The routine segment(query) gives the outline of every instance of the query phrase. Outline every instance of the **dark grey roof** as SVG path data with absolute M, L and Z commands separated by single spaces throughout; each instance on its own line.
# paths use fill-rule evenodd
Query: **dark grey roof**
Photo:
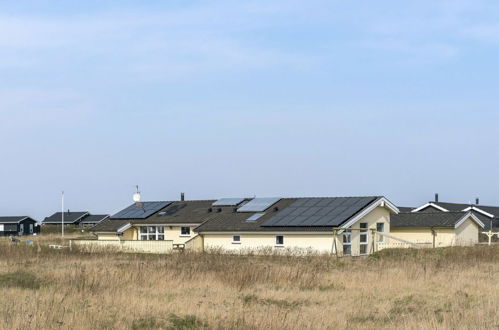
M 173 202 L 145 219 L 124 219 L 108 218 L 91 229 L 95 232 L 115 232 L 121 227 L 129 223 L 133 225 L 143 224 L 157 225 L 166 224 L 201 224 L 194 231 L 199 232 L 265 232 L 308 231 L 329 231 L 347 221 L 381 197 L 347 197 L 345 198 L 282 198 L 264 212 L 238 212 L 234 207 L 212 207 L 213 201 L 183 201 Z M 299 211 L 307 214 L 316 207 L 328 210 L 324 213 L 330 221 L 325 224 L 317 223 L 303 225 L 299 224 L 285 225 L 278 223 L 272 226 L 262 225 L 283 213 L 290 214 L 289 209 L 292 205 L 296 206 L 291 211 Z M 258 213 L 264 214 L 253 222 L 247 219 Z M 317 213 L 310 213 L 310 217 L 318 214 Z M 296 204 L 299 200 L 301 203 Z
M 80 222 L 80 224 L 96 224 L 100 222 L 109 217 L 109 215 L 86 215 Z
M 247 200 L 247 198 L 220 198 L 211 205 L 214 206 L 236 206 Z
M 269 227 L 263 227 L 262 223 L 271 218 L 286 210 L 288 206 L 299 200 L 296 198 L 283 198 L 265 212 L 235 212 L 230 209 L 220 209 L 220 211 L 216 210 L 205 217 L 203 224 L 196 228 L 195 231 L 199 233 L 208 232 L 274 232 L 305 231 L 331 231 L 333 227 L 329 226 L 317 227 L 303 226 L 287 227 L 283 226 Z M 259 213 L 263 213 L 265 214 L 255 221 L 247 221 L 248 218 Z
M 415 208 L 411 207 L 405 207 L 397 206 L 398 210 L 399 208 L 400 213 L 406 213 L 410 212 Z
M 147 202 L 135 203 L 122 210 L 115 214 L 110 217 L 113 219 L 145 219 L 172 203 L 173 202 L 167 201 L 156 201 L 154 202 Z
M 121 219 L 109 218 L 101 222 L 91 229 L 91 231 L 98 232 L 115 232 L 124 225 L 128 223 L 133 224 L 146 224 L 157 225 L 166 224 L 188 224 L 199 225 L 216 212 L 211 206 L 214 200 L 199 200 L 195 201 L 181 201 L 173 202 L 150 216 L 146 219 L 140 219 L 136 218 L 130 219 Z
M 95 232 L 109 232 L 109 233 L 113 232 L 115 233 L 120 228 L 125 225 L 129 223 L 133 220 L 123 219 L 116 219 L 108 218 L 100 222 L 90 229 L 90 231 Z
M 79 223 L 82 217 L 83 217 L 89 213 L 87 212 L 64 212 L 64 223 L 67 224 L 72 224 Z M 62 214 L 61 212 L 57 212 L 50 216 L 51 217 L 46 217 L 43 221 L 43 223 L 48 224 L 62 224 Z
M 278 202 L 281 198 L 275 197 L 272 197 L 268 198 L 254 198 L 243 205 L 237 209 L 237 212 L 261 212 L 265 211 Z
M 471 206 L 470 204 L 450 203 L 442 202 L 436 202 L 438 203 L 433 202 L 432 203 L 444 208 L 445 209 L 451 212 L 460 212 L 467 208 Z
M 491 206 L 471 204 L 459 203 L 437 202 L 429 202 L 431 203 L 439 206 L 451 212 L 460 212 L 472 206 L 475 208 L 477 208 L 495 216 L 495 217 L 499 217 L 499 207 L 495 206 Z M 439 210 L 435 208 L 431 208 L 431 212 L 438 211 L 440 211 Z M 429 205 L 428 207 L 422 210 L 422 211 L 426 210 L 431 207 Z
M 344 223 L 380 197 L 329 197 L 325 198 L 300 198 L 280 212 L 261 224 L 265 227 L 272 226 L 282 226 L 289 227 L 298 226 L 317 227 L 332 226 L 337 227 Z
M 194 230 L 200 232 L 236 232 L 261 231 L 265 232 L 308 231 L 330 231 L 335 227 L 339 226 L 350 219 L 362 210 L 380 197 L 340 197 L 338 198 L 286 198 L 282 199 L 265 212 L 264 215 L 255 221 L 248 222 L 247 219 L 253 215 L 260 212 L 247 213 L 235 212 L 225 212 L 215 213 L 200 226 Z M 297 213 L 300 220 L 316 217 L 321 221 L 311 223 L 304 221 L 297 222 Z M 326 215 L 329 222 L 324 221 Z M 274 225 L 268 225 L 269 222 Z M 347 209 L 343 208 L 348 205 Z M 291 218 L 290 222 L 286 221 Z
M 35 222 L 37 221 L 27 216 L 1 216 L 0 219 L 0 224 L 5 224 L 18 223 L 23 220 L 27 218 Z
M 390 227 L 393 228 L 405 228 L 403 227 L 420 228 L 434 227 L 441 228 L 454 228 L 455 224 L 470 212 L 437 212 L 433 213 L 417 212 L 415 213 L 408 213 L 392 214 L 390 218 Z

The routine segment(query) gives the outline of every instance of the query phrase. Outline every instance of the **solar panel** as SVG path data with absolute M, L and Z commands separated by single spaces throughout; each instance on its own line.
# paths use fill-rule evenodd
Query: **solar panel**
M 111 218 L 118 219 L 144 219 L 150 216 L 165 207 L 171 204 L 172 202 L 165 201 L 163 202 L 145 202 L 133 204 L 121 211 L 113 215 Z
M 246 218 L 246 222 L 253 222 L 257 220 L 263 216 L 265 214 L 263 213 L 258 213 L 254 214 L 247 219 Z
M 281 198 L 255 198 L 250 201 L 242 206 L 236 211 L 241 212 L 262 212 L 266 210 L 274 204 L 278 202 Z
M 220 199 L 219 199 L 212 204 L 212 206 L 236 206 L 242 203 L 246 198 L 222 198 Z
M 377 197 L 335 197 L 331 198 L 301 198 L 287 207 L 285 209 L 264 222 L 261 226 L 307 226 L 311 227 L 318 226 L 339 226 L 375 200 Z

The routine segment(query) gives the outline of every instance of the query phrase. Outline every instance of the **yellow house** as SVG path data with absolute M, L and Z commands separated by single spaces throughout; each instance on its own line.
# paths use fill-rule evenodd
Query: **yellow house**
M 200 201 L 152 202 L 143 202 L 133 204 L 92 228 L 91 231 L 96 235 L 98 240 L 103 241 L 169 241 L 174 245 L 182 245 L 194 238 L 197 234 L 192 230 L 202 223 L 204 218 L 210 214 L 209 210 L 213 201 Z
M 147 252 L 167 253 L 176 248 L 183 248 L 195 251 L 219 251 L 229 253 L 293 253 L 297 254 L 312 253 L 359 256 L 366 255 L 384 248 L 421 246 L 426 247 L 441 247 L 457 245 L 470 245 L 478 243 L 479 233 L 487 223 L 496 221 L 499 208 L 461 204 L 430 202 L 418 208 L 398 208 L 383 196 L 366 197 L 281 198 L 224 198 L 217 200 L 177 201 L 173 202 L 137 202 L 91 228 L 97 237 L 96 241 L 79 243 L 115 247 Z
M 442 211 L 430 212 L 414 212 L 395 214 L 391 216 L 391 226 L 390 235 L 397 238 L 415 243 L 427 245 L 429 247 L 443 247 L 461 245 L 473 245 L 479 242 L 479 233 L 485 226 L 481 219 L 473 211 L 461 212 L 456 212 Z
M 215 250 L 236 253 L 264 252 L 311 253 L 322 253 L 344 255 L 367 255 L 376 250 L 376 244 L 372 243 L 384 239 L 375 232 L 381 232 L 390 233 L 390 214 L 398 213 L 398 209 L 384 197 L 375 197 L 338 197 L 316 198 L 256 198 L 230 212 L 220 212 L 218 216 L 205 222 L 195 230 L 198 234 L 196 248 L 208 251 Z

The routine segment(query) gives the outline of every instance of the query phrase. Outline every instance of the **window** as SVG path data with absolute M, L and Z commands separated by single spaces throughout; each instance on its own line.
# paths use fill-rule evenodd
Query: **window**
M 33 224 L 29 224 L 29 230 L 30 234 L 33 234 L 34 230 L 34 228 Z
M 344 231 L 343 236 L 343 255 L 351 255 L 351 231 L 347 230 L 348 231 Z
M 376 226 L 376 231 L 379 233 L 384 233 L 384 223 L 377 223 Z M 384 243 L 384 236 L 378 234 L 378 242 L 382 243 L 383 241 Z
M 140 240 L 163 240 L 165 239 L 164 232 L 164 227 L 149 226 L 147 227 L 140 227 Z
M 241 239 L 240 235 L 234 235 L 232 238 L 232 243 L 235 244 L 239 244 L 241 243 Z
M 284 236 L 280 235 L 279 235 L 277 236 L 276 237 L 276 246 L 283 246 L 284 244 Z
M 190 236 L 190 227 L 181 227 L 181 235 L 179 236 Z
M 360 246 L 360 254 L 367 254 L 368 250 L 368 223 L 360 223 L 360 238 L 359 242 Z

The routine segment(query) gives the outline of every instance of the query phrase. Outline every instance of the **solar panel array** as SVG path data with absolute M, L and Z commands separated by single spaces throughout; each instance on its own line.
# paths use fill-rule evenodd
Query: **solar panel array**
M 331 198 L 301 198 L 296 201 L 263 223 L 262 226 L 303 226 L 307 227 L 324 226 L 339 226 L 368 205 L 377 199 L 377 197 L 335 197 Z
M 145 202 L 137 203 L 133 204 L 121 211 L 113 215 L 111 218 L 116 219 L 144 219 L 150 216 L 165 207 L 173 203 L 169 201 L 163 201 L 161 202 Z
M 246 218 L 246 222 L 253 222 L 257 220 L 266 214 L 263 213 L 256 213 L 254 214 L 247 219 Z
M 266 210 L 279 201 L 282 198 L 255 198 L 250 201 L 242 206 L 236 211 L 238 212 L 262 212 Z
M 212 204 L 212 206 L 236 206 L 242 203 L 247 198 L 221 198 Z

